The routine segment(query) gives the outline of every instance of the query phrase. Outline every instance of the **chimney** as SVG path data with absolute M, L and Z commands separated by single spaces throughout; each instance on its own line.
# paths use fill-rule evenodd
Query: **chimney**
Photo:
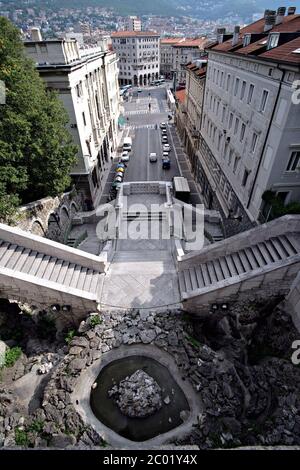
M 275 20 L 275 25 L 278 25 L 282 23 L 286 12 L 286 7 L 279 7 L 277 11 L 276 22 Z
M 31 41 L 42 41 L 42 36 L 39 28 L 35 27 L 32 27 L 30 31 L 30 35 Z
M 272 10 L 266 10 L 265 13 L 265 21 L 264 32 L 267 32 L 271 30 L 275 24 L 276 20 L 276 11 Z
M 217 40 L 219 44 L 223 42 L 223 37 L 226 33 L 226 28 L 217 28 Z
M 293 15 L 296 13 L 296 7 L 289 7 L 288 10 L 287 14 L 288 16 Z
M 236 44 L 239 42 L 240 34 L 240 26 L 235 26 L 232 40 L 232 46 L 238 45 Z

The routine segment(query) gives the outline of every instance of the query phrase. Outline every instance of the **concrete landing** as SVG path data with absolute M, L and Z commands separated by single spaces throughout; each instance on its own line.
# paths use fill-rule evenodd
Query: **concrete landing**
M 145 239 L 145 250 L 121 251 L 117 251 L 104 280 L 101 304 L 117 307 L 128 308 L 147 308 L 158 307 L 180 303 L 180 296 L 178 286 L 177 274 L 171 252 L 164 250 L 149 250 L 147 245 L 151 242 Z

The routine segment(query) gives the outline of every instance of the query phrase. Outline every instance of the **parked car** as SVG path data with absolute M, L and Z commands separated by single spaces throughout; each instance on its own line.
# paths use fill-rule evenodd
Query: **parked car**
M 162 137 L 162 141 L 163 145 L 165 142 L 167 145 L 168 141 L 168 137 L 165 135 L 163 135 Z
M 169 151 L 163 151 L 162 155 L 162 159 L 169 158 Z
M 141 87 L 140 89 L 139 87 L 137 90 L 137 93 L 141 93 L 142 91 Z
M 130 158 L 130 155 L 128 151 L 123 151 L 121 157 L 120 161 L 123 162 L 128 162 Z
M 162 129 L 161 131 L 161 135 L 164 136 L 164 135 L 167 136 L 167 130 L 166 129 Z
M 171 149 L 169 144 L 164 144 L 163 147 L 163 151 L 166 152 L 170 152 Z
M 130 152 L 132 148 L 132 141 L 131 137 L 126 137 L 124 138 L 123 147 L 123 152 L 125 151 Z
M 166 159 L 163 159 L 162 164 L 162 169 L 170 169 L 171 164 L 170 159 L 166 158 L 168 159 L 164 158 Z
M 149 158 L 150 162 L 153 163 L 151 162 L 156 162 L 157 160 L 157 154 L 153 152 L 154 153 L 150 153 Z
M 160 124 L 160 128 L 162 129 L 166 129 L 166 123 L 165 122 L 161 122 Z

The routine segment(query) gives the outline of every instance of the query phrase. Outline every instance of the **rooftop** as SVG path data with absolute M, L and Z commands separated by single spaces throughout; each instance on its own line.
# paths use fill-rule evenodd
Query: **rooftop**
M 204 47 L 207 43 L 207 39 L 205 38 L 195 38 L 197 39 L 189 38 L 164 38 L 160 41 L 162 45 L 166 45 L 169 44 L 174 46 L 175 47 Z
M 153 36 L 157 37 L 161 36 L 157 33 L 152 31 L 117 31 L 119 32 L 112 33 L 111 36 L 112 38 L 116 38 L 135 37 Z
M 185 102 L 186 94 L 186 90 L 184 89 L 182 90 L 176 91 L 176 98 L 180 103 L 184 103 Z
M 235 44 L 233 45 L 232 39 L 227 40 L 222 43 L 211 45 L 208 49 L 218 52 L 227 53 L 232 53 L 243 56 L 256 57 L 271 60 L 278 62 L 288 63 L 300 65 L 300 56 L 299 52 L 295 52 L 300 46 L 300 14 L 282 16 L 282 23 L 274 26 L 269 30 L 265 32 L 265 17 L 241 29 Z M 292 33 L 299 34 L 299 37 L 286 36 L 284 43 L 267 50 L 268 36 L 274 33 Z M 246 34 L 259 34 L 261 35 L 259 39 L 244 47 L 243 46 L 244 38 Z

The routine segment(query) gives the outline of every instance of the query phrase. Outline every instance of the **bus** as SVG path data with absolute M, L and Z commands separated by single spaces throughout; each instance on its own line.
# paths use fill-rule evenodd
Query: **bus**
M 176 198 L 186 203 L 188 203 L 190 199 L 190 190 L 188 182 L 186 178 L 182 177 L 173 177 L 173 189 L 175 198 Z

